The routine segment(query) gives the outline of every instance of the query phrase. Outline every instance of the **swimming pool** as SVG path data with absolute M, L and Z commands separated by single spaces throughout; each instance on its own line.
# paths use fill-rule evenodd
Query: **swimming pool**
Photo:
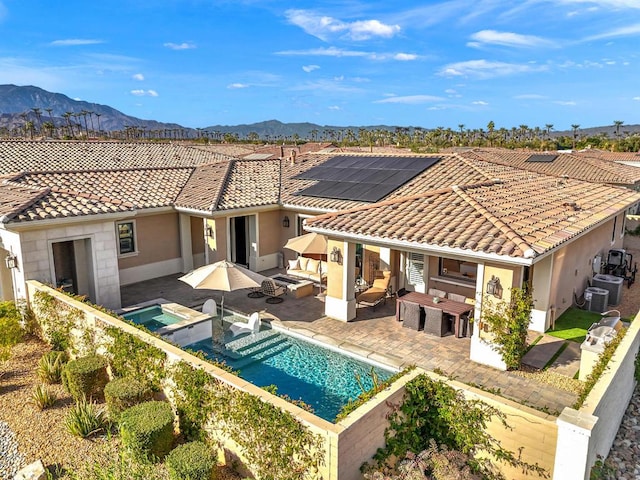
M 278 394 L 287 395 L 295 400 L 299 399 L 312 406 L 316 415 L 328 421 L 333 421 L 343 406 L 374 386 L 373 375 L 383 382 L 396 372 L 379 365 L 375 366 L 358 359 L 293 336 L 285 334 L 274 329 L 265 329 L 254 335 L 248 335 L 234 339 L 227 332 L 221 342 L 213 342 L 211 337 L 186 346 L 191 349 L 201 351 L 209 358 L 224 362 L 239 372 L 240 377 L 260 387 L 276 385 Z
M 123 318 L 145 327 L 153 333 L 161 328 L 180 322 L 183 318 L 164 311 L 160 305 L 153 305 L 122 314 Z

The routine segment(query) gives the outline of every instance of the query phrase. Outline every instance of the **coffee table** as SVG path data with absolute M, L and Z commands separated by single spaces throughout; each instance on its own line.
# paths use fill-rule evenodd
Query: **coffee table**
M 293 277 L 283 274 L 278 274 L 271 277 L 276 283 L 287 288 L 288 293 L 293 295 L 297 298 L 313 295 L 314 283 L 311 281 Z

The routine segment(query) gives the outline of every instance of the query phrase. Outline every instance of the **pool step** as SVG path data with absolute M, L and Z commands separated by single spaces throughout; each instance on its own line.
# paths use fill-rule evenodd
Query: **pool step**
M 266 348 L 254 354 L 244 356 L 237 360 L 234 360 L 232 367 L 236 369 L 241 370 L 254 363 L 263 361 L 284 351 L 292 347 L 286 340 L 278 343 L 273 344 L 268 348 Z
M 228 342 L 225 343 L 225 348 L 228 350 L 239 353 L 250 349 L 259 343 L 266 342 L 272 339 L 280 338 L 279 334 L 273 330 L 264 330 L 253 334 L 248 334 L 237 337 Z

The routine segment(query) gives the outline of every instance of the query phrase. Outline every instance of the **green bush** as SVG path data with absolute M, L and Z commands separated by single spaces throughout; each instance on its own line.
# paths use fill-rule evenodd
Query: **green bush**
M 63 384 L 65 388 L 73 397 L 76 401 L 84 397 L 87 398 L 101 397 L 105 386 L 109 380 L 107 370 L 108 363 L 105 357 L 95 355 L 83 357 L 68 362 L 64 368 L 62 378 Z
M 68 431 L 73 435 L 84 438 L 104 430 L 108 427 L 108 422 L 104 410 L 98 407 L 95 403 L 88 401 L 83 397 L 71 408 L 65 419 L 65 425 Z
M 120 378 L 112 380 L 105 385 L 104 394 L 109 414 L 112 420 L 117 421 L 121 413 L 125 410 L 133 406 L 146 401 L 151 400 L 152 394 L 151 389 L 135 379 L 129 378 Z
M 157 401 L 149 401 L 134 406 L 122 412 L 120 416 L 120 433 L 123 445 L 127 448 L 136 459 L 162 459 L 171 449 L 173 442 L 174 416 L 170 403 Z
M 169 474 L 171 480 L 209 480 L 216 463 L 211 448 L 204 443 L 199 441 L 194 441 L 179 446 L 170 452 L 165 461 Z
M 21 342 L 24 332 L 21 323 L 21 318 L 20 313 L 13 302 L 9 301 L 0 302 L 0 361 L 9 359 L 10 353 L 13 346 Z
M 48 384 L 61 383 L 62 372 L 68 359 L 66 352 L 60 351 L 51 351 L 44 354 L 40 359 L 37 371 L 38 376 L 40 380 Z
M 34 404 L 39 410 L 43 410 L 54 405 L 57 399 L 55 393 L 51 391 L 47 385 L 43 384 L 38 384 L 34 389 L 31 397 Z

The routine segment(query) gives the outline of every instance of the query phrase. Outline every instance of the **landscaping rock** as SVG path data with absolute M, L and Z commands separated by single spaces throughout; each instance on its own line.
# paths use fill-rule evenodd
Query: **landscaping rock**
M 15 475 L 14 480 L 45 480 L 47 476 L 46 474 L 46 470 L 41 460 L 37 460 L 23 468 Z
M 6 422 L 0 421 L 0 479 L 12 479 L 24 463 L 24 456 L 18 452 L 18 444 L 14 434 Z

